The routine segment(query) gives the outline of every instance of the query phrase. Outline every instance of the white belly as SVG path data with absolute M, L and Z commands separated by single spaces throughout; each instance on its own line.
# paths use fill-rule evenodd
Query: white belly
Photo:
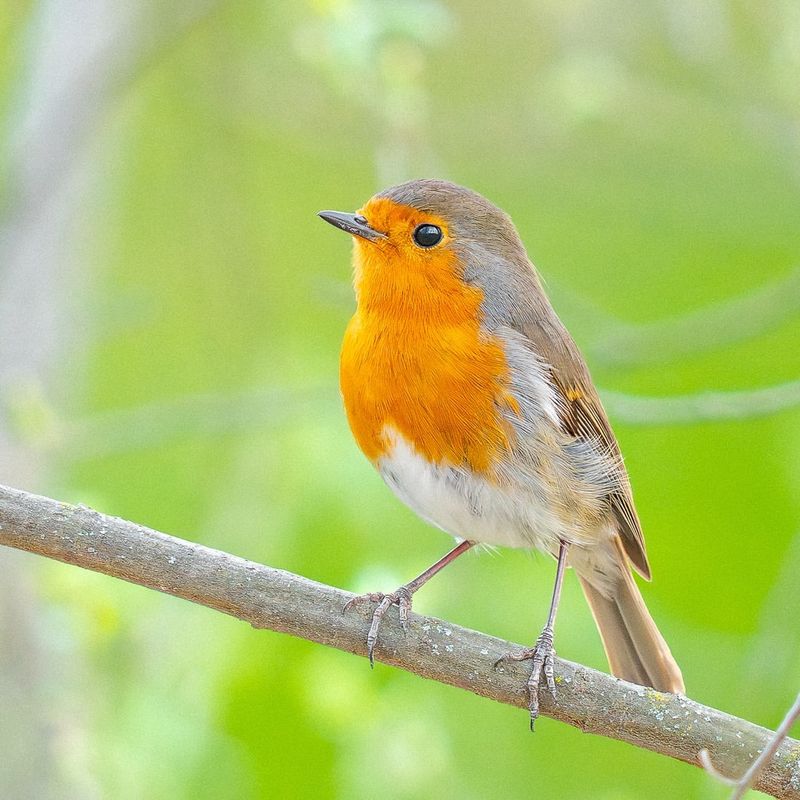
M 534 548 L 555 554 L 560 540 L 575 541 L 575 533 L 549 509 L 545 491 L 537 491 L 535 484 L 524 487 L 501 486 L 460 467 L 446 467 L 433 464 L 416 452 L 412 445 L 395 431 L 386 431 L 392 445 L 376 466 L 384 480 L 397 496 L 422 518 L 458 538 L 493 545 Z

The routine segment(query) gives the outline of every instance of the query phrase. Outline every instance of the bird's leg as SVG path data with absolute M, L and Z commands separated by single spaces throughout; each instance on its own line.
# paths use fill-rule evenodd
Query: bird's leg
M 374 651 L 381 622 L 386 612 L 392 604 L 398 606 L 401 625 L 404 631 L 407 630 L 408 614 L 411 608 L 413 594 L 442 569 L 473 546 L 475 542 L 463 541 L 415 578 L 392 593 L 386 594 L 378 592 L 357 596 L 347 602 L 343 609 L 343 613 L 353 606 L 365 602 L 377 602 L 378 605 L 373 614 L 367 638 L 367 648 L 370 665 L 374 667 Z
M 532 731 L 539 712 L 539 703 L 538 692 L 541 675 L 543 670 L 547 686 L 555 700 L 556 688 L 554 674 L 554 625 L 561 593 L 569 546 L 566 542 L 560 541 L 556 575 L 547 622 L 533 648 L 517 653 L 510 653 L 501 657 L 494 666 L 504 660 L 513 660 L 518 661 L 532 659 L 533 663 L 530 677 L 527 684 L 529 696 L 530 725 Z

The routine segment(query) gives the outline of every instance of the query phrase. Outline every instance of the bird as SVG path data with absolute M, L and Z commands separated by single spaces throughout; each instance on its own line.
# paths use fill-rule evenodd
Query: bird
M 418 178 L 380 191 L 356 212 L 320 211 L 320 218 L 353 236 L 353 281 L 357 307 L 345 331 L 340 357 L 340 387 L 348 423 L 357 443 L 389 488 L 422 519 L 455 538 L 456 546 L 417 577 L 390 593 L 373 592 L 353 599 L 346 608 L 361 603 L 375 604 L 366 643 L 371 665 L 382 622 L 389 607 L 396 606 L 405 631 L 414 594 L 442 568 L 476 545 L 537 549 L 556 559 L 555 584 L 546 622 L 533 647 L 500 658 L 533 662 L 527 688 L 531 730 L 538 715 L 541 681 L 555 699 L 554 628 L 566 568 L 576 573 L 598 628 L 612 674 L 619 678 L 671 694 L 685 692 L 681 671 L 645 605 L 632 571 L 649 581 L 651 574 L 643 534 L 621 452 L 583 356 L 546 296 L 542 282 L 509 215 L 475 191 L 444 180 Z

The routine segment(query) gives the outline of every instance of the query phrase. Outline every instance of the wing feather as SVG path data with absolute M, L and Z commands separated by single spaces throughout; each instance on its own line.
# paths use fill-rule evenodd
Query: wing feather
M 617 487 L 608 494 L 610 507 L 617 520 L 620 538 L 626 554 L 637 571 L 645 578 L 651 578 L 642 529 L 634 503 L 629 479 L 618 443 L 582 355 L 542 293 L 542 301 L 536 309 L 537 313 L 517 327 L 527 339 L 538 356 L 549 368 L 553 383 L 559 395 L 558 411 L 563 429 L 571 435 L 594 443 L 604 451 L 616 467 L 613 483 Z

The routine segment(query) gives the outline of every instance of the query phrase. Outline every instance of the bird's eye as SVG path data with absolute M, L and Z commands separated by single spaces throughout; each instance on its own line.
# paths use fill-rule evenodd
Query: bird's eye
M 422 224 L 417 227 L 413 234 L 414 241 L 420 246 L 426 248 L 433 247 L 441 241 L 443 235 L 442 231 L 438 226 L 430 224 Z

